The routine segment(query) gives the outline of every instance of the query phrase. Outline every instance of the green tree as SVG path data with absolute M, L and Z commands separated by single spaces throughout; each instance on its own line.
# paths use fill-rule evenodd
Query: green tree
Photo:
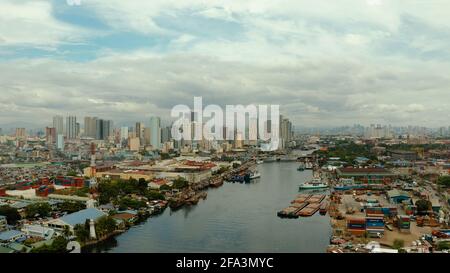
M 421 199 L 417 201 L 416 202 L 415 204 L 417 208 L 417 212 L 420 216 L 421 215 L 427 214 L 431 207 L 431 202 L 427 200 Z
M 63 212 L 72 213 L 85 209 L 86 207 L 85 203 L 74 201 L 64 201 L 64 202 L 59 204 L 58 206 L 59 210 Z
M 108 216 L 104 216 L 100 218 L 96 221 L 95 227 L 97 235 L 97 236 L 101 237 L 110 234 L 116 230 L 116 222 L 112 217 Z
M 30 253 L 66 253 L 67 251 L 66 246 L 67 248 L 68 240 L 66 239 L 62 236 L 57 236 L 53 241 L 51 245 L 44 245 L 40 247 L 32 249 Z
M 42 217 L 48 217 L 50 214 L 52 210 L 51 206 L 48 203 L 44 202 L 38 202 L 40 203 L 35 203 L 28 205 L 25 209 L 26 216 L 29 220 L 29 218 Z
M 77 238 L 77 241 L 81 243 L 84 243 L 88 241 L 90 236 L 89 229 L 87 229 L 85 225 L 78 224 L 74 226 L 74 233 Z
M 404 240 L 399 239 L 395 239 L 393 243 L 393 248 L 398 249 L 400 249 L 404 247 Z
M 445 187 L 450 188 L 450 176 L 443 176 L 438 179 L 438 184 L 439 184 Z
M 0 206 L 0 215 L 6 216 L 8 224 L 15 225 L 21 218 L 21 217 L 17 209 L 7 205 L 5 206 Z
M 187 187 L 189 183 L 188 182 L 187 180 L 181 177 L 178 177 L 178 178 L 174 180 L 173 184 L 173 188 L 180 189 Z
M 146 198 L 150 200 L 165 200 L 165 196 L 161 192 L 153 190 L 149 190 L 146 195 Z

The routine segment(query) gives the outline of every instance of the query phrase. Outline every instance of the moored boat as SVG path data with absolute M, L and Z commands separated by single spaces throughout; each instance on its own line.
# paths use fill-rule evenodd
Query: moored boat
M 299 211 L 297 213 L 298 216 L 305 217 L 309 217 L 314 215 L 320 208 L 320 204 L 314 203 L 310 203 L 312 204 L 309 204 L 305 207 Z
M 316 178 L 312 180 L 304 183 L 299 186 L 300 191 L 301 190 L 308 189 L 322 189 L 330 187 L 328 185 L 328 184 L 322 182 L 320 178 Z
M 326 215 L 328 208 L 328 202 L 323 202 L 320 206 L 319 214 L 320 213 L 322 215 Z
M 250 176 L 250 180 L 256 179 L 261 177 L 261 174 L 257 171 L 253 172 Z

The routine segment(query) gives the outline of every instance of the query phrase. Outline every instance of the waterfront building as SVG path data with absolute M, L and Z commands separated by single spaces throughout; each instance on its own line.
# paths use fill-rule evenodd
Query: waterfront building
M 342 178 L 346 179 L 351 178 L 357 183 L 372 184 L 382 184 L 391 183 L 396 175 L 392 173 L 388 170 L 383 168 L 338 168 L 337 171 L 337 175 L 339 179 Z
M 47 226 L 54 229 L 58 231 L 63 231 L 66 225 L 73 233 L 75 225 L 80 224 L 84 225 L 87 219 L 91 219 L 95 221 L 102 217 L 107 215 L 107 214 L 95 208 L 86 208 L 88 209 L 81 210 L 77 212 L 67 215 L 57 219 L 53 219 L 47 222 L 46 225 Z

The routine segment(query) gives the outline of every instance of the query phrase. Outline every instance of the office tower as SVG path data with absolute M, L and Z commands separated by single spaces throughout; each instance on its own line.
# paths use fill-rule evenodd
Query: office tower
M 58 115 L 53 117 L 53 128 L 55 128 L 57 136 L 59 134 L 64 134 L 64 128 L 63 117 Z
M 135 135 L 136 137 L 141 139 L 142 140 L 144 136 L 143 135 L 144 126 L 143 123 L 139 122 L 137 122 L 135 128 Z
M 26 129 L 24 128 L 16 128 L 15 135 L 16 138 L 19 139 L 25 139 L 26 137 Z
M 86 137 L 95 138 L 96 138 L 97 130 L 97 117 L 85 117 L 84 122 L 84 134 Z
M 166 127 L 161 130 L 161 143 L 165 143 L 170 141 L 171 137 L 171 127 Z
M 113 135 L 113 122 L 110 120 L 97 119 L 96 122 L 96 139 L 102 140 L 106 140 L 111 136 Z
M 57 137 L 57 149 L 61 151 L 64 151 L 64 135 L 62 134 L 58 134 Z
M 161 135 L 161 122 L 159 117 L 151 117 L 150 120 L 151 141 L 151 145 L 152 145 L 154 149 L 160 149 Z
M 128 139 L 129 132 L 129 128 L 127 127 L 121 127 L 120 136 L 121 134 L 121 139 L 122 141 Z
M 67 139 L 75 139 L 77 136 L 77 126 L 76 117 L 74 116 L 68 116 L 66 119 L 66 133 Z
M 54 128 L 46 127 L 46 143 L 48 144 L 52 144 L 56 142 L 56 129 Z
M 144 142 L 143 141 L 144 145 L 151 145 L 151 132 L 150 128 L 144 128 L 143 138 Z
M 130 138 L 129 141 L 129 150 L 132 151 L 139 151 L 140 147 L 140 139 L 136 137 L 132 138 Z

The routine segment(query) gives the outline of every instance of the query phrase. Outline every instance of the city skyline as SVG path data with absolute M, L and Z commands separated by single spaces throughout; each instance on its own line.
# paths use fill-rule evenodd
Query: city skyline
M 85 0 L 78 6 L 70 6 L 64 1 L 19 1 L 5 0 L 0 3 L 0 25 L 5 27 L 0 28 L 0 72 L 3 76 L 0 80 L 0 127 L 17 127 L 11 124 L 36 124 L 45 128 L 47 117 L 57 115 L 102 116 L 121 124 L 132 123 L 144 116 L 159 116 L 164 119 L 174 105 L 191 101 L 194 96 L 203 96 L 206 104 L 280 104 L 282 113 L 289 117 L 298 126 L 339 126 L 353 123 L 414 124 L 435 127 L 445 126 L 450 117 L 449 96 L 450 79 L 444 72 L 450 69 L 448 49 L 450 42 L 448 38 L 450 9 L 445 7 L 447 3 L 436 4 L 411 1 L 407 4 L 376 0 L 348 0 L 343 3 L 319 1 L 312 5 L 306 1 L 284 1 L 278 4 L 267 1 L 219 1 L 214 3 L 207 1 L 109 1 Z

